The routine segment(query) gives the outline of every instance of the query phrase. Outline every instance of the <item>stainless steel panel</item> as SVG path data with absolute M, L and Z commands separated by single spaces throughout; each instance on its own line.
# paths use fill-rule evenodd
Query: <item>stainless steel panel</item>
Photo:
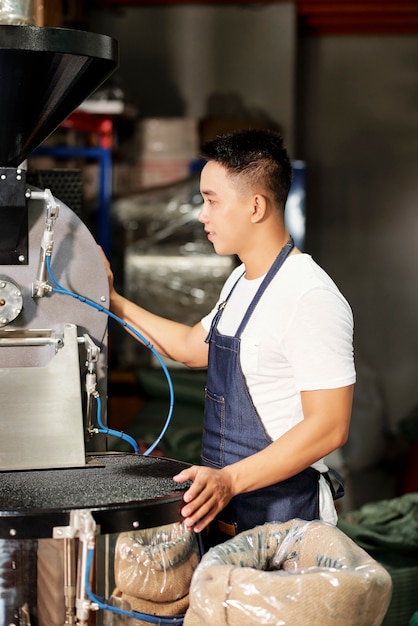
M 0 404 L 4 418 L 0 422 L 0 470 L 34 469 L 81 466 L 85 464 L 84 439 L 77 333 L 75 325 L 66 325 L 63 332 L 63 345 L 44 367 L 6 368 L 0 369 Z M 17 349 L 27 352 L 35 348 L 23 345 Z M 51 352 L 51 344 L 46 348 Z

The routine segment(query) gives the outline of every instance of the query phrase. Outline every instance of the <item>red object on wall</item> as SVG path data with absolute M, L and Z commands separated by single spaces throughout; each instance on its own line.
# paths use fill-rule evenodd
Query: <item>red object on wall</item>
M 75 109 L 61 124 L 62 127 L 78 130 L 78 131 L 88 133 L 97 134 L 99 147 L 103 149 L 112 149 L 113 129 L 113 120 L 108 116 L 88 113 Z

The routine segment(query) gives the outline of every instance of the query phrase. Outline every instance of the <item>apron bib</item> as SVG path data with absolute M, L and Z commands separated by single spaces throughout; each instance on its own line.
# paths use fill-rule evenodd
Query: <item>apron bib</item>
M 222 335 L 217 329 L 218 323 L 227 302 L 237 284 L 243 275 L 237 281 L 224 302 L 219 307 L 206 340 L 209 344 L 207 387 L 205 391 L 205 410 L 202 446 L 202 464 L 217 469 L 238 461 L 260 451 L 272 443 L 252 400 L 240 364 L 240 345 L 242 333 L 266 288 L 277 273 L 294 246 L 291 238 L 281 251 L 266 275 L 245 314 L 235 336 Z M 221 526 L 235 529 L 228 534 L 241 532 L 267 522 L 284 522 L 294 518 L 308 520 L 319 519 L 319 472 L 311 467 L 290 478 L 265 488 L 235 496 L 219 516 Z

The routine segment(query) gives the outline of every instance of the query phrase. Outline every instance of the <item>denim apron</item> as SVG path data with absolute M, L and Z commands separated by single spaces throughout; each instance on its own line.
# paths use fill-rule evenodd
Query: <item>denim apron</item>
M 223 310 L 235 287 L 243 275 L 237 281 L 225 301 L 220 304 L 206 340 L 209 345 L 207 385 L 205 391 L 205 409 L 202 448 L 202 465 L 218 469 L 247 457 L 260 451 L 272 443 L 272 439 L 267 433 L 250 395 L 240 364 L 240 337 L 262 295 L 293 248 L 295 243 L 291 238 L 281 251 L 266 275 L 244 316 L 235 336 L 227 336 L 219 333 L 217 326 Z M 219 526 L 226 530 L 227 534 L 232 535 L 268 522 L 283 522 L 295 518 L 306 520 L 319 519 L 319 472 L 311 467 L 290 478 L 264 488 L 235 496 L 218 517 Z

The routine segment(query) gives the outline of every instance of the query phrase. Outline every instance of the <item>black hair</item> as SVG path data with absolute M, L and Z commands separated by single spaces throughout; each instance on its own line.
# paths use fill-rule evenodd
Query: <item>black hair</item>
M 292 178 L 292 166 L 281 136 L 278 132 L 264 129 L 247 129 L 237 131 L 216 137 L 204 143 L 201 147 L 201 154 L 203 158 L 219 163 L 232 175 L 240 177 L 240 182 L 248 184 L 253 187 L 260 186 L 266 191 L 270 191 L 273 195 L 273 199 L 280 207 L 284 207 L 290 189 Z

